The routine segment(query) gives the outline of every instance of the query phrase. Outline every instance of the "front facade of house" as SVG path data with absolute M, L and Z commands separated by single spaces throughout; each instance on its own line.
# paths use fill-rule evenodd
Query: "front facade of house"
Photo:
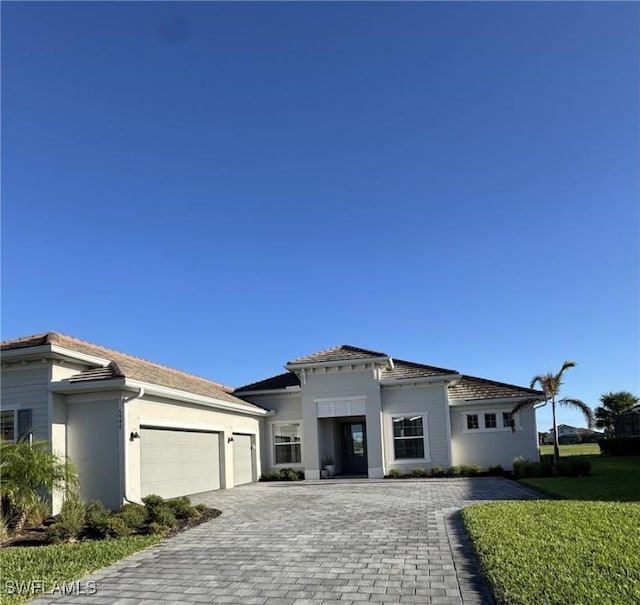
M 414 469 L 476 464 L 486 467 L 498 464 L 509 470 L 516 455 L 537 460 L 538 454 L 535 412 L 532 406 L 525 407 L 512 418 L 510 412 L 522 400 L 542 401 L 543 395 L 538 391 L 460 374 L 456 371 L 394 359 L 387 354 L 345 345 L 293 360 L 286 365 L 286 373 L 236 389 L 234 395 L 274 412 L 264 420 L 261 456 L 263 467 L 273 469 L 289 467 L 303 469 L 307 479 L 318 479 L 324 465 L 332 461 L 337 474 L 382 477 L 394 469 L 409 473 Z
M 541 392 L 464 375 L 455 371 L 398 360 L 384 354 L 345 345 L 288 362 L 284 374 L 234 390 L 219 383 L 54 332 L 2 342 L 2 360 L 0 430 L 4 439 L 13 440 L 26 433 L 49 441 L 53 452 L 71 458 L 78 468 L 83 496 L 114 508 L 152 493 L 167 497 L 188 495 L 257 481 L 263 470 L 289 467 L 303 469 L 307 478 L 318 479 L 323 465 L 333 462 L 337 474 L 382 477 L 394 469 L 405 471 L 466 464 L 511 466 L 514 456 L 538 458 L 535 412 L 530 405 L 511 418 L 510 411 L 521 400 L 541 400 Z M 52 494 L 54 513 L 60 507 L 61 494 Z
M 232 389 L 217 383 L 54 332 L 2 342 L 1 412 L 2 436 L 10 441 L 25 433 L 50 441 L 53 452 L 70 458 L 78 468 L 83 497 L 102 501 L 107 507 L 117 508 L 125 501 L 139 501 L 144 495 L 153 493 L 168 497 L 197 493 L 256 481 L 260 475 L 260 425 L 266 411 L 232 395 Z M 53 494 L 53 509 L 57 510 L 61 501 L 60 494 Z

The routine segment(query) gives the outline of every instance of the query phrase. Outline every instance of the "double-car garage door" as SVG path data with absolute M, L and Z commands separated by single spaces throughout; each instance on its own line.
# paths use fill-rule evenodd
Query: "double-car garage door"
M 212 432 L 150 427 L 141 426 L 140 439 L 141 454 L 140 466 L 142 495 L 155 494 L 168 498 L 215 490 L 221 488 L 221 461 L 220 454 L 222 435 L 217 432 Z M 234 485 L 251 482 L 253 478 L 253 458 L 251 435 L 234 434 L 233 446 L 234 478 Z

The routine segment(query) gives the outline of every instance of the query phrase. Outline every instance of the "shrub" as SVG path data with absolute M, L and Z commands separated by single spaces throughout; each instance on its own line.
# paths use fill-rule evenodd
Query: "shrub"
M 47 536 L 51 542 L 65 542 L 76 541 L 83 530 L 85 521 L 85 505 L 81 497 L 76 492 L 69 492 L 66 496 L 60 511 L 54 523 L 47 528 Z
M 577 477 L 582 476 L 586 476 L 590 475 L 591 471 L 591 463 L 587 460 L 576 457 L 569 460 L 570 468 L 570 472 L 571 476 Z
M 431 476 L 434 477 L 443 477 L 445 476 L 445 472 L 443 468 L 439 466 L 433 466 L 431 469 Z
M 149 535 L 161 535 L 166 534 L 169 528 L 159 523 L 155 522 L 151 522 L 145 526 L 145 533 Z
M 5 520 L 4 515 L 0 514 L 0 543 L 1 543 L 8 539 L 9 535 L 7 524 Z
M 100 501 L 91 501 L 86 506 L 86 516 L 84 532 L 87 537 L 94 539 L 103 539 L 109 535 L 109 520 L 112 513 Z
M 391 469 L 389 472 L 389 477 L 396 479 L 403 478 L 404 474 L 401 470 L 397 469 Z
M 480 465 L 475 464 L 473 465 L 460 465 L 460 475 L 469 477 L 476 476 L 481 473 L 483 469 Z
M 623 456 L 640 455 L 640 437 L 631 438 L 615 439 L 603 439 L 599 441 L 599 446 L 602 454 L 614 456 Z
M 493 465 L 488 467 L 487 472 L 490 476 L 503 476 L 504 474 L 504 470 L 502 466 L 500 465 Z
M 168 529 L 175 527 L 177 523 L 177 519 L 169 506 L 166 504 L 153 509 L 153 511 L 148 511 L 148 523 L 156 523 Z
M 446 473 L 447 476 L 451 477 L 455 477 L 460 476 L 461 472 L 461 467 L 459 466 L 454 465 L 454 466 L 449 467 Z
M 125 521 L 124 519 L 117 514 L 111 514 L 107 520 L 105 529 L 106 537 L 113 538 L 118 538 L 130 535 L 132 530 Z
M 196 508 L 192 506 L 188 497 L 185 496 L 173 499 L 167 501 L 168 506 L 173 513 L 176 519 L 183 520 L 199 517 L 200 513 Z
M 27 512 L 25 525 L 29 527 L 41 527 L 50 514 L 50 506 L 48 501 L 40 496 L 38 497 L 29 508 Z
M 144 506 L 134 503 L 127 503 L 122 506 L 120 510 L 117 514 L 127 525 L 132 530 L 138 530 L 144 526 L 147 516 L 146 510 Z
M 533 461 L 520 457 L 516 457 L 513 462 L 513 470 L 516 478 L 529 478 L 541 476 L 542 470 L 542 466 L 540 462 Z
M 298 481 L 304 479 L 304 472 L 300 470 L 288 468 L 282 469 L 273 469 L 262 474 L 259 481 Z
M 413 470 L 413 475 L 420 478 L 428 476 L 428 472 L 424 468 L 418 467 Z
M 207 510 L 207 506 L 206 505 L 201 503 L 202 504 L 197 504 L 195 507 L 198 512 L 202 514 L 203 513 Z

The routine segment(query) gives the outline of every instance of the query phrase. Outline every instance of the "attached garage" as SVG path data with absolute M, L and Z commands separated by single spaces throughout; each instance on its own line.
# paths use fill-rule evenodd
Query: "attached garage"
M 253 481 L 253 457 L 252 436 L 243 434 L 233 433 L 233 458 L 234 480 L 234 485 L 239 485 L 249 483 Z
M 140 461 L 141 495 L 155 494 L 168 498 L 220 489 L 220 433 L 141 426 L 140 431 Z

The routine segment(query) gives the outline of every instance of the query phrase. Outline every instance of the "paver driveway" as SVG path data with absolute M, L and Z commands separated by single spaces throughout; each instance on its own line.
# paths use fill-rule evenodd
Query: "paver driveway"
M 476 501 L 536 498 L 535 494 L 505 479 L 477 478 L 432 480 L 342 480 L 295 483 L 261 483 L 205 494 L 192 499 L 222 509 L 222 516 L 169 539 L 160 546 L 148 549 L 86 578 L 97 582 L 97 595 L 44 597 L 37 602 L 101 605 L 167 602 L 183 603 L 200 602 L 270 605 L 343 605 L 365 601 L 381 603 L 429 603 L 433 605 L 467 605 L 493 602 L 477 571 L 477 565 L 461 529 L 458 510 Z

